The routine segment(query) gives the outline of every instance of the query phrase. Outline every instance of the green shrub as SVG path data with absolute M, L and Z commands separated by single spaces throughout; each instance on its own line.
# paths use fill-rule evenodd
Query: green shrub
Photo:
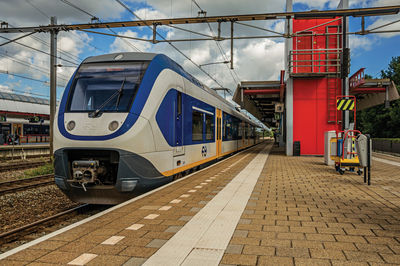
M 24 178 L 34 177 L 34 176 L 50 174 L 54 173 L 54 168 L 52 163 L 50 162 L 49 162 L 44 165 L 36 168 L 24 171 Z

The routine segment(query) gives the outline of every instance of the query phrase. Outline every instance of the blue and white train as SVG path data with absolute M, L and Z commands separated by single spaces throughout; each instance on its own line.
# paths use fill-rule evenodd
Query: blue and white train
M 83 61 L 68 83 L 58 109 L 54 125 L 55 183 L 70 198 L 75 201 L 98 204 L 114 204 L 128 199 L 140 192 L 168 182 L 204 165 L 214 162 L 222 157 L 256 144 L 259 140 L 256 133 L 257 125 L 239 112 L 228 102 L 187 73 L 181 66 L 163 54 L 143 53 L 119 53 L 90 57 Z

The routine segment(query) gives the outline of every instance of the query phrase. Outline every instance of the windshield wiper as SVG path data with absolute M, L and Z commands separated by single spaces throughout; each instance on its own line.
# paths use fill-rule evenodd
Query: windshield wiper
M 115 92 L 98 108 L 94 111 L 88 114 L 90 118 L 94 118 L 98 117 L 98 116 L 103 108 L 113 99 L 114 99 L 116 95 L 119 95 L 117 102 L 118 103 L 119 103 L 120 97 L 122 93 L 123 89 L 126 79 L 125 77 L 122 83 L 120 88 Z

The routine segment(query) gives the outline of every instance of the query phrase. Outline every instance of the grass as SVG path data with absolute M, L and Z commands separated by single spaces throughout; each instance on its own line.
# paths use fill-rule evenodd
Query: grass
M 28 178 L 36 176 L 41 175 L 51 174 L 54 173 L 54 168 L 52 163 L 50 162 L 49 162 L 44 165 L 36 168 L 25 171 L 24 172 L 24 178 Z

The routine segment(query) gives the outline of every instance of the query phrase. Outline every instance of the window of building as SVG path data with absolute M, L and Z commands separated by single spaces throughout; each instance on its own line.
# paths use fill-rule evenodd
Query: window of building
M 195 110 L 193 110 L 192 113 L 192 140 L 195 141 L 202 141 L 203 139 L 203 113 Z

